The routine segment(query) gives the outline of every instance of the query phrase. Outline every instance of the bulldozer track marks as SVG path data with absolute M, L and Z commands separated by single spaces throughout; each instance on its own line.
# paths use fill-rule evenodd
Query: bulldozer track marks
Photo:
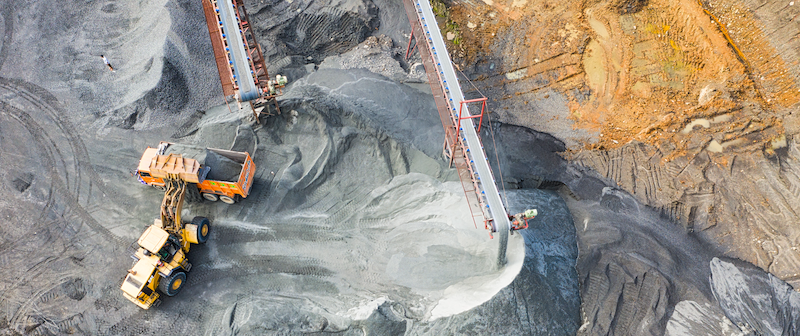
M 577 53 L 562 53 L 541 61 L 535 65 L 519 68 L 509 71 L 492 75 L 488 77 L 472 80 L 480 90 L 484 91 L 503 88 L 504 91 L 513 92 L 517 95 L 522 95 L 536 92 L 554 85 L 569 83 L 570 80 L 584 73 L 581 63 L 581 55 Z M 506 99 L 511 98 L 511 96 L 505 96 L 500 99 Z
M 667 165 L 663 167 L 652 162 L 661 160 L 658 152 L 650 154 L 639 146 L 626 146 L 618 149 L 607 151 L 595 151 L 582 153 L 574 160 L 577 164 L 594 169 L 603 176 L 616 182 L 623 188 L 646 200 L 647 204 L 658 207 L 662 206 L 660 195 L 672 189 L 671 176 L 679 175 L 682 169 L 676 165 Z
M 622 335 L 628 334 L 629 329 L 633 321 L 633 317 L 635 313 L 635 309 L 638 308 L 636 303 L 638 299 L 639 293 L 638 288 L 634 282 L 626 282 L 622 285 L 623 289 L 619 297 L 620 302 L 617 313 L 615 314 L 616 326 L 615 331 L 619 330 Z
M 617 182 L 619 186 L 659 212 L 661 216 L 682 227 L 688 232 L 704 232 L 711 240 L 734 242 L 727 255 L 754 263 L 796 286 L 800 281 L 790 279 L 797 268 L 790 265 L 800 265 L 800 253 L 793 249 L 794 240 L 791 231 L 780 230 L 770 223 L 783 222 L 796 222 L 800 215 L 800 177 L 794 171 L 799 164 L 800 152 L 797 143 L 791 140 L 785 153 L 771 157 L 759 154 L 733 153 L 722 164 L 705 152 L 699 152 L 661 165 L 662 153 L 658 150 L 639 144 L 633 144 L 609 151 L 586 151 L 573 158 L 578 165 L 594 169 L 603 176 Z M 739 226 L 719 225 L 738 217 L 752 218 L 746 232 Z M 731 201 L 741 206 L 730 207 Z M 730 183 L 731 179 L 737 179 L 737 183 Z M 779 269 L 774 265 L 784 265 Z
M 282 256 L 261 256 L 257 257 L 243 258 L 236 260 L 219 260 L 212 263 L 202 264 L 198 264 L 194 266 L 193 270 L 188 278 L 186 286 L 191 287 L 195 285 L 206 283 L 214 280 L 226 278 L 234 278 L 251 275 L 260 274 L 269 274 L 278 273 L 309 276 L 320 278 L 326 278 L 332 276 L 333 272 L 319 265 L 317 261 L 313 259 Z M 232 267 L 215 268 L 214 265 L 228 265 L 232 263 Z
M 359 28 L 365 24 L 358 16 L 335 7 L 319 6 L 321 8 L 297 12 L 300 13 L 293 18 L 296 22 L 296 31 L 306 33 L 298 45 L 292 45 L 288 43 L 293 49 L 301 54 L 310 55 L 317 52 L 330 53 L 340 52 L 357 44 L 357 34 L 352 34 L 352 30 Z M 336 17 L 341 18 L 338 20 L 331 20 L 330 17 Z M 315 14 L 306 14 L 310 12 Z M 309 48 L 317 48 L 316 50 Z
M 11 330 L 24 330 L 26 334 L 39 335 L 50 335 L 64 333 L 69 333 L 82 321 L 82 314 L 78 313 L 57 321 L 47 316 L 47 312 L 52 308 L 59 309 L 65 304 L 82 300 L 86 294 L 87 289 L 82 280 L 71 275 L 66 275 L 49 282 L 43 286 L 39 286 L 40 290 L 31 294 L 27 300 L 19 305 L 19 307 L 8 319 Z

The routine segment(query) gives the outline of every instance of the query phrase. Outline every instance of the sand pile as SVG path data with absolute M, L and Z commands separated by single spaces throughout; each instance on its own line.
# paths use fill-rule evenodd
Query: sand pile
M 435 134 L 441 132 L 440 126 L 431 122 L 437 115 L 418 112 L 430 109 L 434 103 L 417 90 L 364 71 L 321 70 L 294 84 L 281 101 L 286 114 L 269 120 L 255 132 L 258 146 L 255 162 L 259 168 L 251 196 L 234 206 L 194 205 L 189 211 L 213 217 L 214 229 L 207 249 L 198 247 L 189 285 L 205 293 L 198 297 L 182 297 L 174 304 L 189 305 L 210 316 L 201 328 L 220 334 L 236 331 L 265 332 L 309 330 L 334 331 L 357 326 L 383 304 L 394 308 L 394 319 L 426 319 L 458 313 L 491 298 L 520 272 L 524 255 L 521 236 L 512 238 L 510 265 L 498 270 L 494 264 L 496 247 L 484 230 L 474 228 L 461 188 L 452 171 L 416 147 L 439 154 L 438 145 L 425 144 L 425 138 L 410 140 L 413 134 Z M 396 98 L 380 94 L 385 89 L 420 105 L 410 113 L 406 105 L 385 103 Z M 207 119 L 229 122 L 226 110 L 206 112 Z M 407 123 L 382 123 L 400 113 Z M 203 123 L 195 138 L 208 133 L 201 129 L 214 127 L 214 123 Z M 402 143 L 394 138 L 410 137 Z

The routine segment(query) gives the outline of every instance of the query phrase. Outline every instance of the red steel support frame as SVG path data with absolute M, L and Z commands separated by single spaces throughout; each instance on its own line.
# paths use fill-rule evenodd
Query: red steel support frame
M 425 67 L 429 82 L 445 133 L 444 149 L 445 155 L 449 158 L 451 167 L 455 164 L 469 207 L 475 227 L 477 228 L 477 221 L 484 222 L 484 227 L 489 230 L 491 236 L 496 230 L 493 225 L 489 226 L 488 216 L 484 213 L 486 206 L 479 194 L 478 180 L 474 179 L 476 175 L 469 162 L 468 150 L 459 136 L 460 122 L 451 111 L 447 102 L 451 101 L 448 89 L 442 85 L 443 81 L 438 71 L 436 58 L 425 42 L 418 49 L 419 40 L 426 38 L 413 4 L 408 0 L 403 0 L 412 29 L 409 39 L 409 45 L 406 58 L 411 51 L 411 39 L 415 40 L 414 48 L 419 50 L 421 58 Z M 475 101 L 482 101 L 485 108 L 485 97 Z M 475 117 L 483 117 L 483 108 L 480 116 L 476 115 Z
M 229 60 L 225 48 L 225 44 L 220 27 L 218 18 L 215 9 L 216 5 L 209 0 L 202 0 L 202 3 L 213 50 L 224 95 L 227 96 L 233 95 L 236 89 L 229 66 Z
M 477 98 L 478 99 L 467 100 L 460 102 L 458 117 L 458 130 L 460 130 L 461 120 L 479 118 L 478 128 L 477 129 L 479 133 L 481 129 L 482 120 L 484 115 L 486 105 L 487 97 Z M 461 117 L 464 104 L 472 103 L 473 102 L 482 102 L 481 113 L 480 115 L 475 115 L 467 117 Z
M 237 17 L 248 57 L 249 63 L 255 83 L 258 87 L 262 95 L 256 99 L 252 106 L 256 121 L 260 123 L 260 114 L 274 115 L 268 112 L 263 112 L 271 100 L 275 107 L 277 115 L 281 113 L 276 97 L 283 94 L 283 86 L 275 84 L 276 92 L 275 94 L 270 93 L 268 86 L 269 76 L 267 68 L 265 64 L 263 54 L 261 49 L 252 30 L 249 17 L 245 8 L 243 0 L 235 0 Z
M 263 91 L 267 86 L 267 81 L 269 78 L 268 72 L 264 62 L 263 54 L 249 23 L 251 22 L 245 8 L 243 0 L 236 0 L 235 2 L 240 29 L 243 36 L 243 41 L 245 45 L 245 50 L 247 51 L 252 74 L 256 83 Z
M 415 37 L 413 30 L 412 31 L 409 37 L 409 40 L 405 57 L 406 60 L 409 59 L 409 56 L 411 52 L 415 49 L 418 43 L 418 41 Z M 412 48 L 411 43 L 413 41 L 415 42 Z
M 243 0 L 233 0 L 235 12 L 251 72 L 254 82 L 261 94 L 255 101 L 253 109 L 257 122 L 261 114 L 274 115 L 270 112 L 261 112 L 267 109 L 267 105 L 271 100 L 275 107 L 276 114 L 280 114 L 280 108 L 275 98 L 283 94 L 283 86 L 275 84 L 275 94 L 270 92 L 268 83 L 270 79 L 262 51 L 253 31 Z M 226 97 L 234 95 L 238 90 L 237 81 L 234 79 L 228 52 L 226 51 L 228 40 L 223 33 L 218 15 L 217 0 L 202 0 L 203 7 L 221 82 L 223 93 Z

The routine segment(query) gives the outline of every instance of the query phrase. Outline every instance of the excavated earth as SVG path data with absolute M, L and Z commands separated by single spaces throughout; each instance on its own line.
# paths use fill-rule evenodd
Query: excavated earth
M 799 9 L 793 2 L 751 1 L 651 1 L 554 2 L 550 1 L 456 1 L 448 19 L 468 23 L 457 28 L 464 42 L 454 48 L 479 89 L 496 99 L 498 120 L 551 134 L 564 141 L 570 152 L 564 154 L 570 161 L 597 171 L 645 204 L 660 211 L 687 231 L 729 256 L 750 262 L 794 285 L 800 284 L 800 234 L 797 215 L 797 151 L 794 136 L 798 131 L 797 109 L 800 96 L 795 20 Z
M 800 334 L 800 295 L 791 287 L 798 282 L 798 160 L 796 108 L 797 48 L 794 3 L 739 1 L 583 1 L 469 0 L 433 2 L 470 95 L 486 94 L 492 112 L 481 133 L 511 213 L 537 207 L 540 214 L 528 229 L 511 236 L 507 266 L 495 266 L 497 245 L 472 219 L 458 177 L 441 156 L 442 130 L 419 56 L 404 57 L 410 29 L 402 3 L 394 0 L 245 1 L 272 74 L 287 74 L 291 83 L 279 100 L 282 114 L 255 120 L 250 109 L 224 103 L 200 0 L 86 1 L 69 3 L 1 0 L 0 5 L 0 174 L 5 188 L 0 189 L 0 335 L 169 335 L 173 334 L 240 335 L 795 335 Z M 194 266 L 182 292 L 145 312 L 123 298 L 118 288 L 130 263 L 131 245 L 156 215 L 162 194 L 131 177 L 143 150 L 163 140 L 189 145 L 251 152 L 258 169 L 250 196 L 234 205 L 207 202 L 186 204 L 184 216 L 206 215 L 213 222 L 209 243 L 193 247 L 188 256 Z M 102 64 L 101 54 L 110 59 L 114 73 Z

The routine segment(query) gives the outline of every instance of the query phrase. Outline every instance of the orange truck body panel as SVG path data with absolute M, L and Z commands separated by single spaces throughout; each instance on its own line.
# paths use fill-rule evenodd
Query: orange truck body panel
M 201 180 L 200 176 L 203 168 L 199 162 L 193 159 L 185 158 L 178 154 L 158 155 L 158 148 L 147 147 L 141 159 L 138 168 L 138 175 L 143 183 L 153 186 L 165 186 L 164 178 L 168 175 L 179 175 L 185 182 L 196 183 L 200 193 L 208 193 L 227 196 L 233 198 L 236 194 L 246 199 L 251 189 L 256 168 L 249 153 L 207 148 L 209 150 L 241 164 L 242 168 L 236 181 L 220 181 L 208 179 Z

